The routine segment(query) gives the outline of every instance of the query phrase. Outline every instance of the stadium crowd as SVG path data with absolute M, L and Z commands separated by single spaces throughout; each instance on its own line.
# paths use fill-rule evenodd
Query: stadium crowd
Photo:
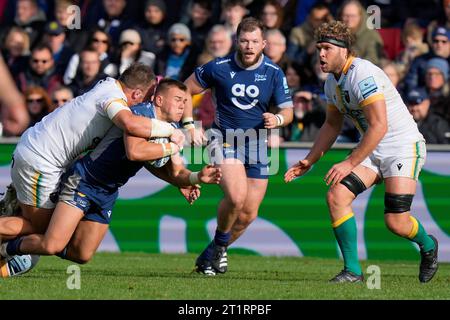
M 425 139 L 429 143 L 443 144 L 450 143 L 450 0 L 408 0 L 348 1 L 246 0 L 159 0 L 138 1 L 116 0 L 0 0 L 0 32 L 2 57 L 0 61 L 0 99 L 2 136 L 20 136 L 23 131 L 69 100 L 88 91 L 99 81 L 109 76 L 116 78 L 135 60 L 152 67 L 156 75 L 183 81 L 200 65 L 229 53 L 233 48 L 237 26 L 244 17 L 253 16 L 261 19 L 267 29 L 265 54 L 285 72 L 294 105 L 294 122 L 270 140 L 273 146 L 285 141 L 313 141 L 325 118 L 326 103 L 323 89 L 327 74 L 321 72 L 314 39 L 314 32 L 320 24 L 337 19 L 346 23 L 356 37 L 355 50 L 357 54 L 382 68 L 396 86 Z M 207 91 L 193 98 L 194 114 L 205 129 L 211 128 L 215 110 L 211 92 Z M 338 142 L 357 142 L 360 136 L 351 124 L 346 124 L 338 138 Z M 379 28 L 370 28 L 371 22 L 379 20 L 368 9 L 372 5 L 377 5 L 380 10 Z

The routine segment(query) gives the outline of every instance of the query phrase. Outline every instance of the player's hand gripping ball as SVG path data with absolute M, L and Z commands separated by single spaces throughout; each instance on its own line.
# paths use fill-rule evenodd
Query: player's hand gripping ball
M 162 167 L 169 161 L 171 156 L 170 155 L 159 159 L 148 161 L 149 164 L 154 167 L 158 168 Z M 158 138 L 150 138 L 148 141 L 151 143 L 156 143 L 165 144 L 170 142 L 169 138 L 165 137 L 160 137 Z

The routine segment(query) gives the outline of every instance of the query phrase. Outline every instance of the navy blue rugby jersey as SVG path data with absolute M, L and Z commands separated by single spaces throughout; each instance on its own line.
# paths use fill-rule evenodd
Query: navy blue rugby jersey
M 216 109 L 215 125 L 222 130 L 231 129 L 246 129 L 253 128 L 257 129 L 265 127 L 262 114 L 268 111 L 271 101 L 279 108 L 292 107 L 292 102 L 286 78 L 280 67 L 273 63 L 270 59 L 263 55 L 262 56 L 259 63 L 248 68 L 242 67 L 236 59 L 236 53 L 232 53 L 222 58 L 217 58 L 200 67 L 195 70 L 195 75 L 197 80 L 204 89 L 211 88 L 213 93 L 213 98 Z

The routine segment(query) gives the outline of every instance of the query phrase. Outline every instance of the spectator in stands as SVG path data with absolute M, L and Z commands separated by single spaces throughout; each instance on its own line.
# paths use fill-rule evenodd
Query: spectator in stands
M 1 123 L 3 128 L 2 133 L 3 136 L 19 136 L 27 127 L 29 122 L 29 118 L 24 99 L 21 93 L 18 91 L 13 79 L 1 55 L 0 56 L 0 99 Z
M 423 89 L 415 89 L 407 94 L 405 101 L 409 110 L 417 124 L 420 131 L 428 144 L 442 144 L 449 143 L 450 141 L 446 134 L 450 134 L 450 127 L 448 122 L 441 116 L 433 112 L 432 108 L 430 108 L 430 100 L 425 90 Z
M 304 71 L 304 67 L 300 64 L 295 61 L 289 61 L 286 68 L 285 73 L 288 86 L 291 91 L 292 94 L 300 89 L 304 80 L 306 83 L 306 75 Z
M 75 17 L 76 11 L 70 7 L 78 2 L 71 0 L 55 0 L 54 16 L 56 20 L 64 29 L 66 36 L 65 42 L 69 47 L 78 52 L 82 50 L 86 46 L 88 38 L 88 32 L 86 32 L 86 28 L 77 28 L 73 27 L 75 22 L 77 22 Z M 83 26 L 86 26 L 85 21 L 83 21 Z
M 53 59 L 55 63 L 55 72 L 59 74 L 63 74 L 66 69 L 70 59 L 74 53 L 74 50 L 65 43 L 66 36 L 64 28 L 56 21 L 52 21 L 46 24 L 45 28 L 43 41 L 50 47 L 53 53 Z
M 445 59 L 449 62 L 450 60 L 450 29 L 439 27 L 434 30 L 432 38 L 433 42 L 431 47 L 431 51 L 414 59 L 404 79 L 406 93 L 416 88 L 425 86 L 425 77 L 427 62 L 431 59 L 437 57 Z
M 105 74 L 101 72 L 101 62 L 98 54 L 95 50 L 89 49 L 84 49 L 80 54 L 80 71 L 69 86 L 75 96 L 81 95 L 85 93 L 94 87 L 97 82 L 107 77 Z
M 159 75 L 170 78 L 183 81 L 193 72 L 196 65 L 199 52 L 195 48 L 191 46 L 191 36 L 189 28 L 185 24 L 177 23 L 170 27 L 168 34 L 168 41 L 169 45 L 165 48 L 163 52 L 158 56 L 156 68 L 156 74 Z
M 295 141 L 310 142 L 314 141 L 319 131 L 325 120 L 325 105 L 318 97 L 318 96 L 309 91 L 298 90 L 292 95 L 294 110 L 294 119 L 292 123 L 283 129 L 284 130 L 283 134 L 284 140 Z
M 30 48 L 29 37 L 27 33 L 21 28 L 17 27 L 12 27 L 7 34 L 4 42 L 2 48 L 2 53 L 6 63 L 13 77 L 16 77 L 20 72 L 24 71 L 25 67 L 27 63 L 30 52 Z
M 437 12 L 440 16 L 439 15 L 438 19 L 432 21 L 427 27 L 427 41 L 431 46 L 432 44 L 432 36 L 433 32 L 436 28 L 440 26 L 450 29 L 450 0 L 443 0 L 442 3 L 443 8 L 442 12 Z
M 316 3 L 311 9 L 306 21 L 302 24 L 293 28 L 290 33 L 289 37 L 288 54 L 290 58 L 304 64 L 308 64 L 312 55 L 316 52 L 316 44 L 314 40 L 314 31 L 323 23 L 330 22 L 333 18 L 327 6 L 321 3 Z
M 214 25 L 211 29 L 206 40 L 205 50 L 198 57 L 198 65 L 202 65 L 215 58 L 224 57 L 231 51 L 232 45 L 232 39 L 230 31 L 224 25 Z M 204 129 L 209 129 L 214 121 L 215 115 L 215 107 L 212 98 L 211 90 L 206 90 L 200 94 L 193 96 L 194 118 L 201 122 Z
M 120 35 L 122 31 L 133 27 L 133 21 L 126 16 L 125 9 L 127 4 L 127 0 L 103 0 L 103 4 L 104 12 L 103 16 L 98 20 L 97 26 L 102 29 L 111 36 L 112 42 L 114 46 L 117 46 L 119 39 Z
M 210 19 L 212 14 L 212 3 L 208 0 L 194 0 L 191 5 L 190 10 L 190 18 L 186 24 L 190 30 L 191 34 L 191 41 L 193 46 L 199 51 L 203 49 L 207 35 L 213 24 Z
M 59 74 L 55 73 L 54 62 L 51 48 L 43 44 L 35 47 L 32 51 L 27 68 L 16 77 L 16 82 L 17 86 L 21 92 L 25 92 L 29 86 L 38 86 L 43 87 L 50 95 L 53 90 L 61 84 L 62 78 Z
M 101 72 L 102 72 L 111 77 L 116 77 L 118 74 L 118 69 L 115 64 L 111 62 L 110 54 L 111 44 L 111 40 L 109 35 L 105 32 L 101 30 L 96 28 L 94 29 L 89 37 L 87 48 L 95 50 L 99 54 L 101 62 Z M 76 52 L 71 58 L 65 71 L 63 79 L 65 85 L 69 85 L 73 80 L 77 73 L 79 68 L 80 55 Z
M 428 53 L 429 49 L 428 45 L 423 40 L 423 32 L 419 25 L 412 23 L 408 23 L 402 31 L 402 40 L 404 48 L 396 58 L 397 64 L 405 71 L 409 69 L 410 65 L 415 58 L 421 55 Z
M 433 104 L 441 97 L 449 95 L 449 86 L 448 82 L 449 74 L 449 65 L 447 61 L 441 58 L 433 58 L 428 61 L 426 68 L 425 86 L 430 99 Z
M 61 86 L 54 90 L 52 96 L 52 100 L 53 108 L 55 109 L 62 106 L 63 105 L 74 98 L 72 90 L 68 87 L 64 86 Z
M 289 59 L 286 54 L 287 45 L 286 44 L 286 39 L 279 29 L 270 29 L 266 31 L 265 39 L 267 43 L 264 49 L 264 54 L 270 58 L 273 62 L 280 66 L 285 73 L 288 63 L 289 63 Z
M 338 17 L 347 25 L 355 36 L 356 40 L 354 46 L 354 50 L 359 57 L 366 59 L 377 65 L 379 65 L 384 52 L 384 45 L 381 37 L 377 31 L 368 28 L 366 23 L 367 15 L 365 9 L 358 0 L 347 0 L 342 5 L 339 11 Z
M 283 20 L 284 16 L 283 13 L 283 9 L 277 0 L 266 0 L 260 14 L 260 19 L 268 30 L 272 29 L 276 29 L 280 30 L 283 25 Z
M 213 59 L 218 57 L 222 57 L 226 55 L 230 52 L 233 45 L 232 40 L 231 34 L 225 26 L 219 24 L 213 26 L 210 30 L 206 39 L 205 46 L 203 52 L 198 56 L 198 61 L 208 62 Z M 198 65 L 202 65 L 204 63 L 198 63 Z
M 32 48 L 40 41 L 45 24 L 46 20 L 46 16 L 44 12 L 40 9 L 36 0 L 17 0 L 16 5 L 16 15 L 14 21 L 15 25 L 20 27 L 25 30 L 28 34 L 30 39 L 30 47 Z
M 141 38 L 139 34 L 136 30 L 132 29 L 127 29 L 122 32 L 120 36 L 119 44 L 120 48 L 119 51 L 119 55 L 117 63 L 119 66 L 119 74 L 121 74 L 134 62 L 140 62 L 153 68 L 155 64 L 156 57 L 154 53 L 143 50 L 141 43 Z
M 27 88 L 24 94 L 25 96 L 27 109 L 30 119 L 28 127 L 32 127 L 44 117 L 48 114 L 54 109 L 49 96 L 44 88 L 31 86 Z
M 233 40 L 235 40 L 235 35 L 239 24 L 246 15 L 247 15 L 248 11 L 245 4 L 245 1 L 241 0 L 225 0 L 223 3 L 222 13 L 224 22 L 224 24 L 232 34 Z
M 403 92 L 403 84 L 402 82 L 404 75 L 402 71 L 404 69 L 396 63 L 387 59 L 382 59 L 380 63 L 381 68 L 386 74 L 396 89 L 401 93 Z
M 166 16 L 167 12 L 166 3 L 162 0 L 147 0 L 145 7 L 145 19 L 144 23 L 140 26 L 139 30 L 143 42 L 142 46 L 145 51 L 151 52 L 157 55 L 161 53 L 166 43 L 167 32 L 168 28 Z

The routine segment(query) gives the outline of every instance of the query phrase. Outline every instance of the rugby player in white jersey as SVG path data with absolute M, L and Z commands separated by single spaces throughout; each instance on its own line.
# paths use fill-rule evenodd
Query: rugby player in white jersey
M 16 147 L 13 156 L 11 173 L 13 184 L 16 189 L 22 215 L 18 217 L 0 217 L 0 240 L 7 240 L 20 235 L 45 232 L 57 201 L 59 181 L 66 168 L 84 152 L 95 147 L 105 135 L 108 130 L 114 125 L 124 130 L 127 134 L 143 138 L 156 137 L 170 137 L 172 141 L 182 147 L 184 139 L 183 134 L 168 123 L 155 119 L 151 119 L 134 115 L 128 107 L 145 101 L 152 96 L 156 82 L 154 73 L 149 67 L 139 63 L 135 63 L 122 73 L 118 80 L 107 78 L 99 82 L 95 87 L 85 94 L 77 97 L 54 111 L 24 133 Z
M 429 282 L 438 269 L 437 257 L 438 245 L 436 238 L 427 234 L 420 222 L 409 213 L 420 171 L 425 161 L 426 153 L 425 141 L 397 91 L 384 72 L 369 61 L 355 57 L 351 49 L 354 39 L 346 25 L 340 21 L 321 25 L 316 34 L 321 70 L 329 74 L 325 84 L 325 92 L 328 104 L 326 120 L 309 154 L 286 172 L 285 177 L 286 183 L 304 174 L 329 150 L 339 134 L 342 126 L 344 115 L 350 118 L 361 133 L 362 139 L 345 160 L 334 165 L 325 176 L 326 183 L 331 186 L 326 196 L 335 235 L 344 259 L 344 269 L 330 281 L 335 282 L 361 282 L 363 278 L 361 267 L 358 260 L 356 223 L 351 205 L 358 194 L 383 180 L 385 184 L 385 201 L 384 219 L 387 227 L 395 234 L 418 244 L 420 249 L 421 259 L 419 274 L 419 282 Z

